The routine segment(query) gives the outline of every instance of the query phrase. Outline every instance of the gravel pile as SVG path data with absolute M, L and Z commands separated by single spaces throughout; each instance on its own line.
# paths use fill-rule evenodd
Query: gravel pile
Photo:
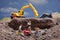
M 32 34 L 32 35 L 28 37 L 26 36 L 16 35 L 16 30 L 14 30 L 7 25 L 7 24 L 3 22 L 4 23 L 0 23 L 0 40 L 60 40 L 60 24 L 56 25 L 55 26 L 48 29 L 40 29 L 41 33 L 40 31 L 40 34 L 38 38 L 33 35 L 35 34 Z

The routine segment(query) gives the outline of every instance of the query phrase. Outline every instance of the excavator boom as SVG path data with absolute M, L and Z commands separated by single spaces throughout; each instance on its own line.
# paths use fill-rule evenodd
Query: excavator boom
M 38 16 L 38 12 L 32 4 L 30 2 L 29 6 L 30 4 L 30 7 L 33 11 L 34 12 L 34 16 L 37 17 Z
M 26 5 L 24 6 L 20 9 L 18 13 L 20 15 L 18 16 L 23 16 L 24 12 L 25 9 L 30 7 L 28 6 L 30 5 Z

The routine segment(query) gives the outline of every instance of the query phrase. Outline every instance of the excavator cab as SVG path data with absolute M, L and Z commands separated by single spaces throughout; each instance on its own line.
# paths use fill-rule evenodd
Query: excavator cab
M 24 11 L 23 10 L 22 15 L 24 15 Z M 19 10 L 18 12 L 20 12 Z
M 38 13 L 34 6 L 30 3 L 28 4 L 30 5 L 26 5 L 21 8 L 18 12 L 12 12 L 11 17 L 12 18 L 16 18 L 14 17 L 21 18 L 25 18 L 24 15 L 24 10 L 27 8 L 31 8 L 33 10 L 35 18 L 36 17 L 38 16 Z

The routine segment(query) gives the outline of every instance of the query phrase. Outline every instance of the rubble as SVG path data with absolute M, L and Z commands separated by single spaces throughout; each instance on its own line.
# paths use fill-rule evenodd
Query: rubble
M 16 35 L 16 30 L 15 30 L 10 27 L 4 22 L 1 24 L 0 22 L 0 40 L 37 40 L 35 39 L 40 40 L 60 40 L 60 24 L 57 25 L 55 24 L 54 25 L 54 26 L 48 29 L 47 28 L 41 29 L 40 28 L 41 33 L 40 31 L 40 36 L 37 38 L 36 39 L 33 32 L 33 35 L 32 33 L 30 37 L 26 36 L 24 36 L 24 37 L 20 35 Z M 39 20 L 43 20 L 41 19 L 36 19 Z M 35 21 L 33 18 L 32 22 L 34 20 Z M 21 19 L 20 21 L 22 22 Z M 26 21 L 25 19 L 24 21 Z M 27 21 L 29 21 L 28 19 Z M 57 21 L 54 22 L 55 23 Z M 15 23 L 14 25 L 16 25 Z M 31 20 L 31 19 L 30 18 L 30 20 Z M 38 22 L 39 22 L 39 21 L 38 20 Z M 33 25 L 33 27 L 34 27 L 34 26 Z

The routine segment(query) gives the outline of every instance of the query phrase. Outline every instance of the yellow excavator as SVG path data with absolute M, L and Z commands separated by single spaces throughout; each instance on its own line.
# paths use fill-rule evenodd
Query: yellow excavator
M 12 12 L 11 17 L 12 18 L 16 17 L 20 18 L 18 17 L 23 18 L 24 16 L 24 10 L 27 8 L 31 8 L 33 10 L 35 18 L 36 17 L 38 16 L 38 13 L 34 6 L 30 3 L 29 4 L 24 6 L 17 12 Z

